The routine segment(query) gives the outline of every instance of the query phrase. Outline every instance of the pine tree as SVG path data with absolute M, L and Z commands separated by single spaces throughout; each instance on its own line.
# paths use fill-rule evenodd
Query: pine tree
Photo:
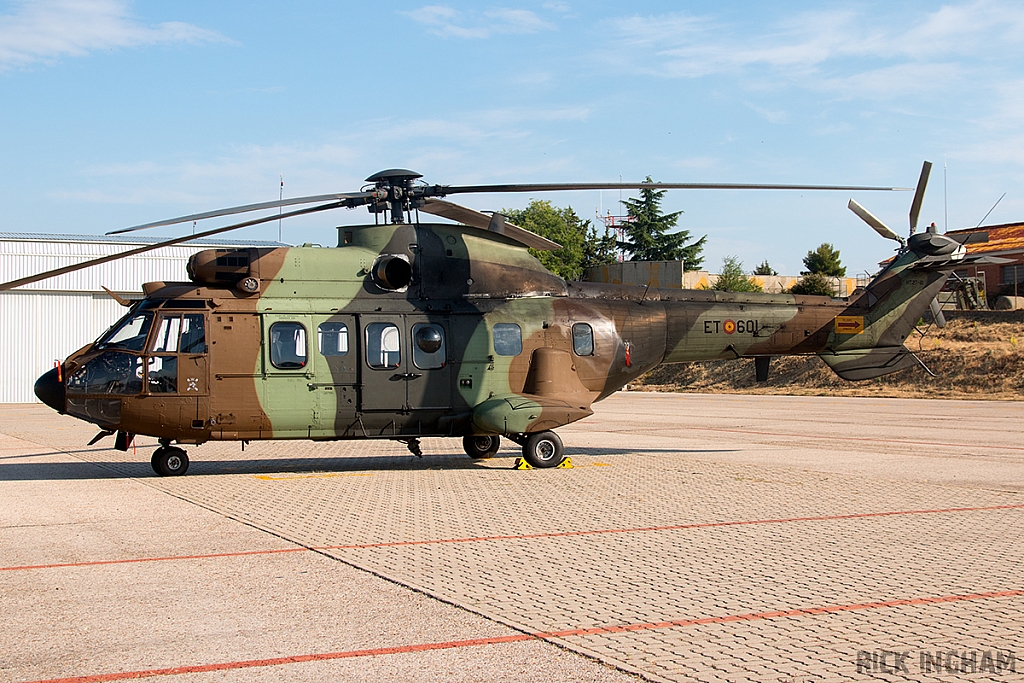
M 753 275 L 764 276 L 777 276 L 778 272 L 771 267 L 767 259 L 765 259 L 762 263 L 756 267 L 752 273 Z
M 711 289 L 719 291 L 740 292 L 763 292 L 761 285 L 755 282 L 745 274 L 742 264 L 736 256 L 725 256 L 723 260 L 723 265 L 718 279 Z
M 681 211 L 668 214 L 661 214 L 661 201 L 667 191 L 650 188 L 642 188 L 639 199 L 632 198 L 621 201 L 628 211 L 629 220 L 624 224 L 627 240 L 619 245 L 630 253 L 630 261 L 656 261 L 683 260 L 685 270 L 698 270 L 703 262 L 702 252 L 707 236 L 703 237 L 691 244 L 685 244 L 690 238 L 690 231 L 684 230 L 668 232 L 675 228 Z M 652 183 L 652 179 L 648 175 L 645 182 Z
M 823 243 L 815 251 L 809 251 L 803 261 L 807 270 L 801 274 L 819 274 L 831 277 L 844 277 L 846 273 L 846 268 L 840 264 L 840 252 L 828 243 Z
M 836 291 L 829 277 L 820 273 L 807 273 L 787 291 L 792 294 L 835 296 Z

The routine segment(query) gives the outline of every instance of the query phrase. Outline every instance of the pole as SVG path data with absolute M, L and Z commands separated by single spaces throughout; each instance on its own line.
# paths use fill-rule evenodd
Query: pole
M 944 163 L 943 167 L 944 177 L 943 175 L 944 187 L 943 197 L 944 203 L 944 232 L 948 232 L 948 214 L 947 191 L 947 171 L 946 160 L 944 156 Z
M 279 237 L 278 241 L 282 243 L 282 228 L 281 213 L 283 207 L 279 206 Z M 283 177 L 283 172 L 280 175 L 280 180 L 279 201 L 283 201 L 283 190 L 284 186 Z

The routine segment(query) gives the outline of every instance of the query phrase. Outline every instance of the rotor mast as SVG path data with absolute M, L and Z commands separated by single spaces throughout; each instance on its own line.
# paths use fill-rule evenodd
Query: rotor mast
M 368 209 L 375 214 L 384 213 L 390 213 L 390 223 L 395 224 L 406 223 L 407 213 L 423 205 L 423 198 L 416 188 L 415 181 L 423 175 L 407 169 L 388 169 L 374 174 L 367 178 L 366 182 L 374 182 L 376 198 L 369 205 Z

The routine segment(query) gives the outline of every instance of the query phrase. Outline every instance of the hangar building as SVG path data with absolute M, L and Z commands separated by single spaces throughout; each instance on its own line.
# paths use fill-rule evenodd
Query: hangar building
M 106 287 L 125 299 L 142 298 L 141 283 L 155 281 L 186 281 L 186 261 L 192 254 L 205 249 L 221 247 L 265 247 L 284 246 L 276 242 L 198 239 L 52 278 L 0 293 L 0 403 L 36 402 L 33 390 L 35 380 L 60 360 L 95 339 L 125 313 L 125 309 L 101 288 Z M 165 239 L 133 236 L 94 236 L 15 233 L 0 233 L 0 283 L 161 241 Z

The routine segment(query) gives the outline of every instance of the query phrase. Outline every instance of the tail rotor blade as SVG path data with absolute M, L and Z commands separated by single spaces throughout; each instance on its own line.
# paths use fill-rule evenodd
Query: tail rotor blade
M 932 166 L 932 162 L 924 161 L 910 212 L 910 234 L 914 234 L 916 230 L 925 191 Z
M 848 204 L 848 208 L 875 230 L 879 234 L 884 238 L 903 243 L 903 239 L 880 220 L 853 199 L 851 199 Z

